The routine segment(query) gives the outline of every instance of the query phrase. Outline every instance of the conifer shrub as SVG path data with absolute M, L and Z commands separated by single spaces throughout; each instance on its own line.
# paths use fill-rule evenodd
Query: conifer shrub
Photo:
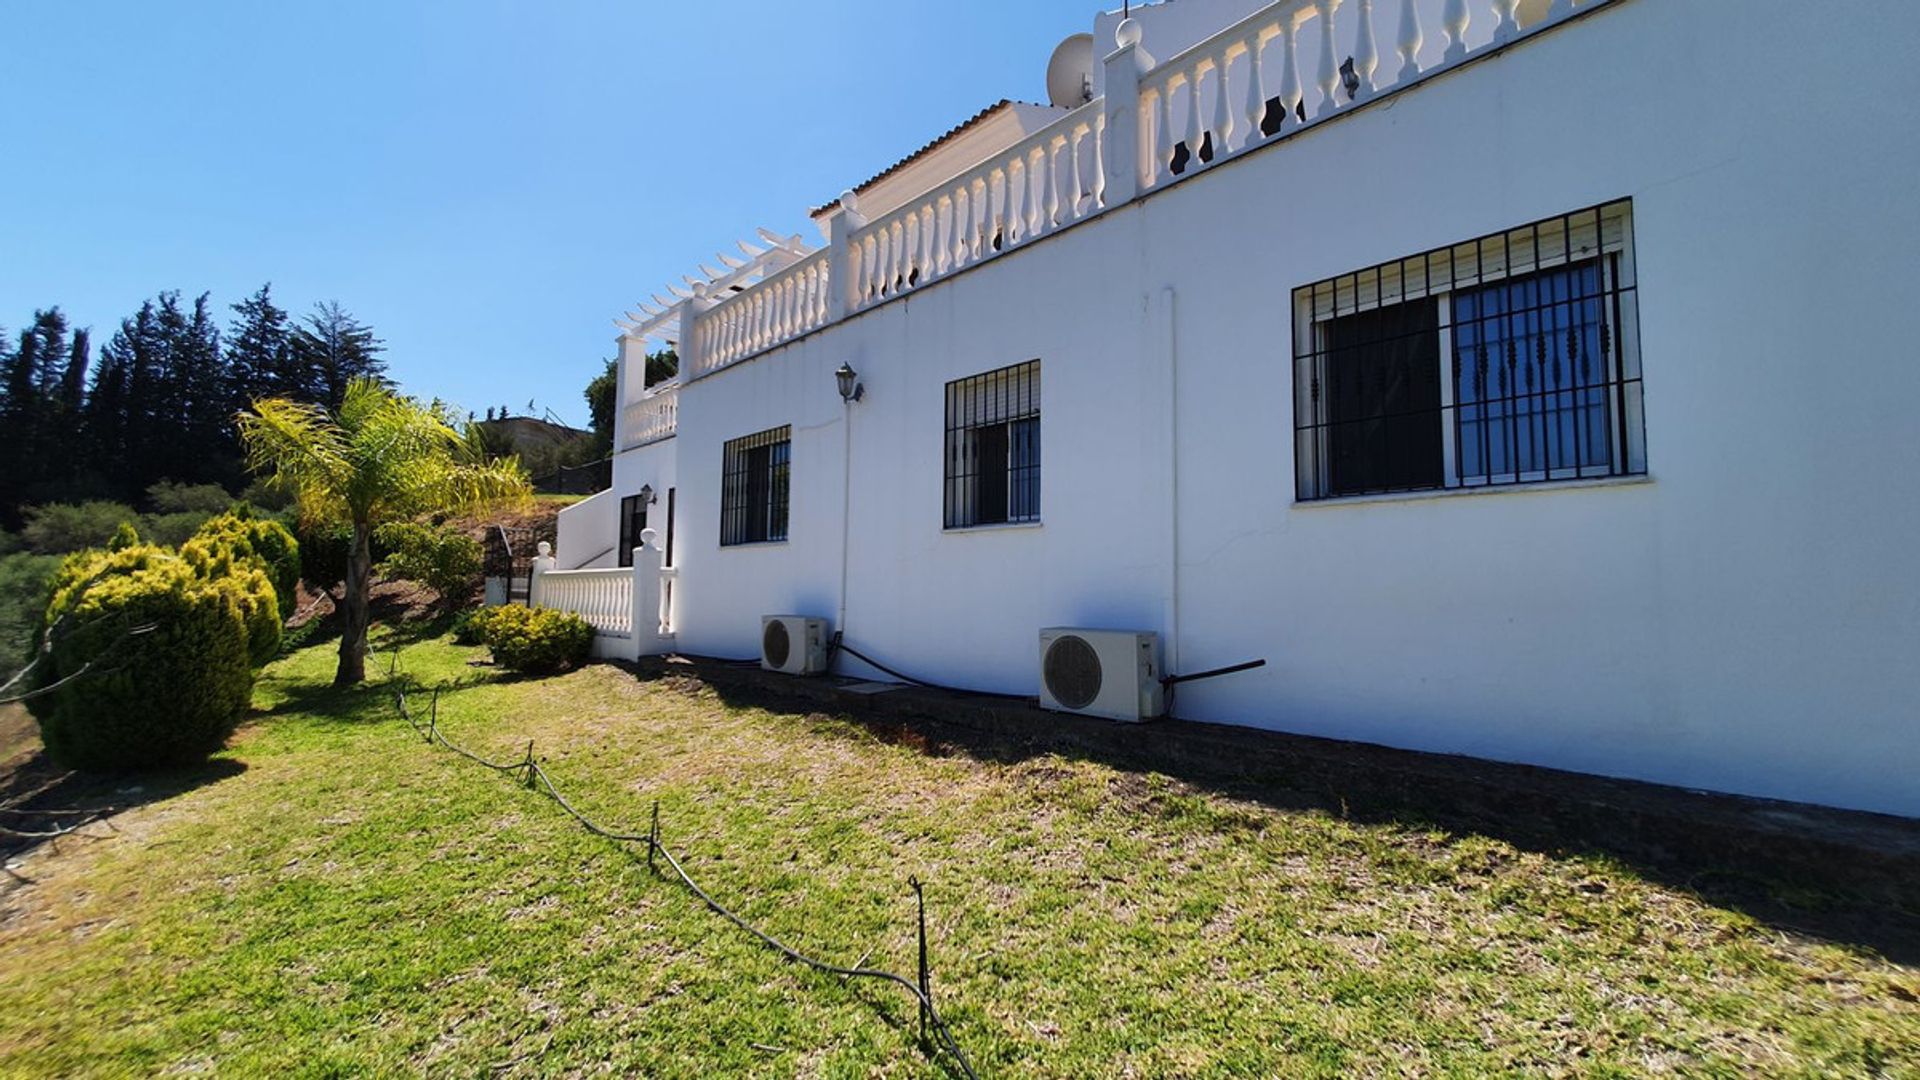
M 181 556 L 154 545 L 135 544 L 112 551 L 83 552 L 68 559 L 56 573 L 41 632 L 47 650 L 32 679 L 36 688 L 53 690 L 30 700 L 48 755 L 66 767 L 102 771 L 163 767 L 197 761 L 220 746 L 248 706 L 252 684 L 247 627 L 234 586 L 205 578 Z
M 182 547 L 182 555 L 197 564 L 217 557 L 219 549 L 225 549 L 237 558 L 255 560 L 270 582 L 282 618 L 292 617 L 296 609 L 297 586 L 301 576 L 301 548 L 292 532 L 275 520 L 255 514 L 251 507 L 243 504 L 206 522 Z

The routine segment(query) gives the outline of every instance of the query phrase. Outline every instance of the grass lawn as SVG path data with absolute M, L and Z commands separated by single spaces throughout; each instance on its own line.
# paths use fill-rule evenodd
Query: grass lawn
M 973 755 L 843 719 L 735 705 L 689 678 L 642 679 L 607 665 L 544 681 L 504 681 L 466 663 L 478 653 L 435 638 L 409 647 L 402 664 L 418 680 L 474 683 L 442 700 L 441 723 L 455 739 L 494 757 L 518 757 L 529 737 L 570 799 L 603 822 L 640 831 L 658 798 L 666 838 L 704 885 L 769 930 L 822 957 L 913 973 L 910 874 L 926 880 L 936 997 L 983 1076 L 1713 1075 L 1920 1075 L 1920 974 L 1859 948 L 1800 939 L 1603 859 L 1524 852 L 1499 840 L 1287 810 L 1085 760 L 1017 753 Z M 545 798 L 413 736 L 380 690 L 330 691 L 331 647 L 318 645 L 273 665 L 259 684 L 256 717 L 197 782 L 124 812 L 103 841 L 64 840 L 21 859 L 0 903 L 0 1074 L 127 1075 L 208 1070 L 233 1075 L 946 1076 L 915 1043 L 910 998 L 880 984 L 849 985 L 784 962 L 645 865 L 644 854 L 588 835 Z

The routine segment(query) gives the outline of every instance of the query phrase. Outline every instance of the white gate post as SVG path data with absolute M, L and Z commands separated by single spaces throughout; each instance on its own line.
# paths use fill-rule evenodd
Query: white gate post
M 651 527 L 641 530 L 641 545 L 632 550 L 633 567 L 631 632 L 635 659 L 647 655 L 658 655 L 665 652 L 660 634 L 660 603 L 662 552 L 657 546 L 657 531 Z
M 528 598 L 528 607 L 537 608 L 542 606 L 542 578 L 544 574 L 557 568 L 557 560 L 552 554 L 552 544 L 542 540 L 537 546 L 537 555 L 532 561 Z

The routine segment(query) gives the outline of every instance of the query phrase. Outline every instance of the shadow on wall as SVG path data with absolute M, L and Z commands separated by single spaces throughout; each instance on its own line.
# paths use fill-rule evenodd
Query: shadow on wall
M 673 664 L 672 676 L 700 678 L 729 705 L 799 716 L 822 711 L 848 717 L 886 740 L 1005 765 L 1052 753 L 1131 771 L 1155 772 L 1199 789 L 1289 812 L 1322 812 L 1360 823 L 1497 839 L 1520 849 L 1554 857 L 1597 856 L 1621 862 L 1651 882 L 1691 893 L 1710 905 L 1738 911 L 1782 931 L 1875 950 L 1894 963 L 1920 964 L 1920 823 L 1875 815 L 1688 792 L 1680 789 L 1537 768 L 1180 720 L 1133 726 L 1037 711 L 1017 698 L 968 697 L 904 688 L 880 699 L 841 692 L 833 679 L 798 680 L 716 661 Z M 667 664 L 650 658 L 635 669 L 643 680 L 666 676 Z

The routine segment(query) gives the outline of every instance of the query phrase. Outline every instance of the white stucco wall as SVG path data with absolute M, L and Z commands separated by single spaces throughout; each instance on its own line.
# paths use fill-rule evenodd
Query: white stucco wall
M 1905 311 L 1920 288 L 1920 210 L 1907 187 L 1920 162 L 1920 76 L 1908 64 L 1862 63 L 1858 41 L 1815 6 L 1716 0 L 1626 0 L 1570 26 L 682 389 L 676 441 L 682 651 L 751 658 L 763 613 L 835 614 L 840 588 L 844 420 L 831 371 L 845 360 L 861 371 L 868 397 L 852 408 L 848 640 L 906 672 L 984 689 L 1033 694 L 1040 626 L 1092 625 L 1161 631 L 1175 671 L 1266 657 L 1266 669 L 1180 689 L 1179 715 L 1920 816 L 1920 575 L 1909 557 L 1920 529 L 1911 403 L 1920 397 Z M 1650 478 L 1641 483 L 1310 505 L 1293 503 L 1290 291 L 1326 277 L 1625 196 L 1633 199 Z M 940 530 L 943 383 L 1035 357 L 1042 359 L 1043 525 L 950 533 Z M 780 424 L 793 425 L 791 539 L 777 545 L 718 547 L 721 443 Z M 1881 0 L 1855 14 L 1898 56 L 1920 42 L 1920 8 Z M 637 471 L 621 455 L 615 490 L 638 489 Z M 1179 447 L 1170 452 L 1176 355 Z
M 667 534 L 669 491 L 675 488 L 677 481 L 676 468 L 679 439 L 669 438 L 618 454 L 614 457 L 612 486 L 606 494 L 615 498 L 616 511 L 610 522 L 605 544 L 618 543 L 617 499 L 636 494 L 644 487 L 651 486 L 658 501 L 649 507 L 648 525 L 658 531 L 660 543 L 664 550 Z M 679 512 L 684 513 L 684 497 L 675 500 Z M 676 521 L 676 532 L 685 523 Z
M 565 570 L 606 568 L 618 565 L 614 545 L 618 535 L 617 511 L 620 495 L 610 490 L 563 508 L 557 518 L 554 556 L 557 569 Z

